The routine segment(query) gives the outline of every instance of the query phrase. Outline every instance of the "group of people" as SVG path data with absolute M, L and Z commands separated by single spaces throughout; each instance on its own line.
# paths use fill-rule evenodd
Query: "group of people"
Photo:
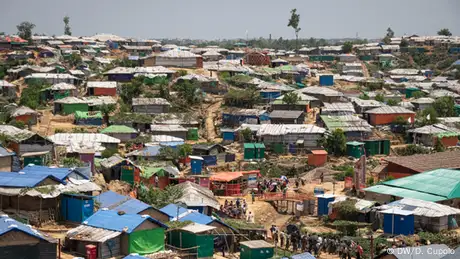
M 287 188 L 288 188 L 289 180 L 285 176 L 278 179 L 272 180 L 274 179 L 264 179 L 263 182 L 258 182 L 257 185 L 257 189 L 259 193 L 259 194 L 263 194 L 265 192 L 286 192 Z M 303 179 L 296 179 L 294 183 L 295 184 L 295 188 L 299 188 L 300 184 L 304 185 L 305 183 Z
M 351 240 L 335 238 L 325 237 L 324 238 L 318 235 L 311 234 L 301 234 L 298 230 L 290 233 L 280 231 L 276 226 L 272 226 L 271 231 L 273 241 L 276 247 L 279 247 L 286 250 L 290 250 L 294 252 L 308 252 L 318 257 L 321 252 L 325 252 L 331 254 L 339 254 L 340 258 L 345 259 L 351 259 L 352 254 L 354 253 L 357 259 L 361 258 L 363 254 L 363 249 L 360 244 Z
M 240 219 L 244 219 L 248 221 L 249 222 L 254 223 L 254 215 L 252 212 L 248 212 L 248 208 L 246 200 L 243 198 L 238 198 L 234 201 L 232 200 L 228 201 L 226 198 L 224 205 L 221 205 L 221 211 L 227 215 L 232 218 Z

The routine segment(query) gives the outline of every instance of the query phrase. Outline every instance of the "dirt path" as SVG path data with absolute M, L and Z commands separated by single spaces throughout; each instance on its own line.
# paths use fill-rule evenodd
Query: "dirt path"
M 216 101 L 214 103 L 207 107 L 206 112 L 206 131 L 207 141 L 210 142 L 214 142 L 217 137 L 216 134 L 215 124 L 215 120 L 217 116 L 217 113 L 223 101 L 222 97 L 218 99 L 216 97 Z
M 369 72 L 365 63 L 366 62 L 362 62 L 361 64 L 363 72 L 364 77 L 370 77 Z

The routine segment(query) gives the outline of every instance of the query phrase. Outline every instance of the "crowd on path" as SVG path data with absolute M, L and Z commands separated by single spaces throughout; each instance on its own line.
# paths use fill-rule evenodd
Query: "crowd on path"
M 248 222 L 250 223 L 254 223 L 255 221 L 254 215 L 255 214 L 250 211 L 248 211 L 248 205 L 245 199 L 243 198 L 237 198 L 235 202 L 226 200 L 223 206 L 222 204 L 220 210 L 224 213 L 231 218 L 240 219 L 244 219 Z M 254 200 L 254 196 L 252 199 Z
M 363 247 L 358 243 L 348 239 L 343 239 L 327 237 L 321 237 L 320 235 L 310 234 L 301 234 L 298 230 L 290 233 L 279 230 L 276 226 L 272 226 L 270 230 L 274 244 L 277 247 L 294 252 L 308 252 L 313 255 L 318 256 L 322 253 L 334 254 L 338 253 L 340 258 L 345 259 L 351 259 L 353 254 L 359 259 L 363 256 Z

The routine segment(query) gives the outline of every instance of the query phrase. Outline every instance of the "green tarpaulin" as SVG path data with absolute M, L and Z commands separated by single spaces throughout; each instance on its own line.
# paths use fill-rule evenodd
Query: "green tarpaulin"
M 129 235 L 129 253 L 137 253 L 142 255 L 145 254 L 149 254 L 161 251 L 163 251 L 165 247 L 164 242 L 164 228 L 157 228 L 155 229 L 143 230 L 134 232 Z
M 198 251 L 198 258 L 209 257 L 213 257 L 214 249 L 214 236 L 212 235 L 197 235 L 196 238 L 196 245 L 199 246 Z

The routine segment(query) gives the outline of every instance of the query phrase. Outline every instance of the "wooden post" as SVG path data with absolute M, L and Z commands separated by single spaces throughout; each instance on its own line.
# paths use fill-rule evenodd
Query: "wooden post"
M 373 235 L 371 232 L 370 243 L 370 258 L 373 259 L 374 259 L 374 244 L 373 240 L 374 241 Z
M 61 259 L 61 239 L 58 239 L 58 258 Z
M 41 227 L 42 217 L 41 218 L 42 211 L 41 213 L 42 207 L 42 198 L 40 197 L 39 212 L 39 224 Z

